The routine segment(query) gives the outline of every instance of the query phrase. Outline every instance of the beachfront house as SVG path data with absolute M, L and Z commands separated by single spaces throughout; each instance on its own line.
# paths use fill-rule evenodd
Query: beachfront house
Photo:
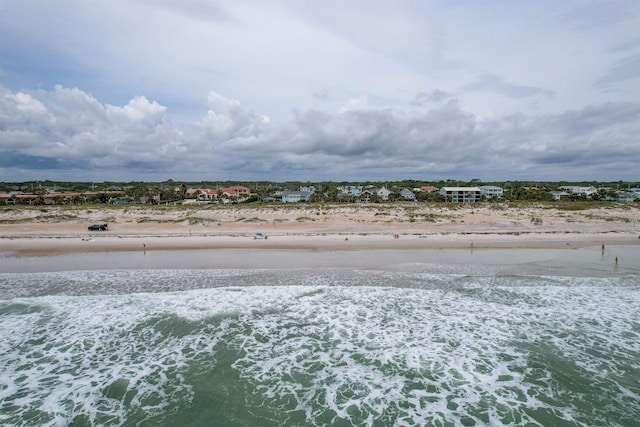
M 416 199 L 415 194 L 410 190 L 406 188 L 402 188 L 399 193 L 402 198 L 407 201 L 415 201 Z
M 300 186 L 298 191 L 285 190 L 278 192 L 278 197 L 281 197 L 282 202 L 287 203 L 305 202 L 310 200 L 312 195 L 315 193 L 315 186 Z
M 632 192 L 633 191 L 621 191 L 617 192 L 617 201 L 626 202 L 633 202 L 638 199 L 640 199 L 640 194 Z
M 383 201 L 388 201 L 391 191 L 386 188 L 387 187 L 381 187 L 383 188 L 379 188 L 376 192 L 377 196 Z
M 364 188 L 361 186 L 338 186 L 337 189 L 342 195 L 355 196 L 359 196 Z
M 133 197 L 127 196 L 128 197 L 115 198 L 111 200 L 111 203 L 116 204 L 129 204 L 133 203 L 134 200 Z
M 440 190 L 440 194 L 444 196 L 446 202 L 465 203 L 476 202 L 480 201 L 481 193 L 480 188 L 476 187 L 442 187 Z
M 282 202 L 287 203 L 294 203 L 304 201 L 309 201 L 309 199 L 313 193 L 308 191 L 282 191 Z
M 593 186 L 586 187 L 578 186 L 563 186 L 558 189 L 571 193 L 575 195 L 579 195 L 583 196 L 587 198 L 591 198 L 595 194 L 597 194 L 597 189 Z
M 244 186 L 236 185 L 237 186 L 226 187 L 228 188 L 223 188 L 220 192 L 230 197 L 245 198 L 249 197 L 250 195 L 250 189 Z
M 357 201 L 361 203 L 368 203 L 377 198 L 376 191 L 375 189 L 371 188 L 367 189 L 365 189 L 360 195 Z
M 626 190 L 618 190 L 611 188 L 600 188 L 599 193 L 603 195 L 602 200 L 610 201 L 631 202 L 635 202 L 636 200 L 640 200 L 640 189 L 636 188 L 629 188 Z
M 555 200 L 559 200 L 566 199 L 570 197 L 570 194 L 564 191 L 551 191 L 550 193 L 553 199 Z
M 218 190 L 206 188 L 196 189 L 196 200 L 200 202 L 211 202 L 217 199 L 218 191 Z M 187 190 L 187 193 L 189 193 L 189 190 Z
M 496 186 L 482 186 L 480 187 L 479 187 L 481 191 L 481 195 L 485 197 L 487 199 L 499 199 L 502 197 L 503 193 L 503 188 Z

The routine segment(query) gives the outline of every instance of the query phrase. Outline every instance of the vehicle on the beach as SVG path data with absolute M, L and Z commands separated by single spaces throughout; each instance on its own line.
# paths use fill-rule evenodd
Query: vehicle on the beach
M 93 231 L 104 231 L 108 230 L 108 224 L 104 223 L 99 223 L 101 224 L 94 224 L 89 226 L 88 229 L 88 230 Z

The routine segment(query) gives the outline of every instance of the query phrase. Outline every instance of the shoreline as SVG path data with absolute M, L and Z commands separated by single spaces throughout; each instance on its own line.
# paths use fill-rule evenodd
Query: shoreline
M 289 206 L 169 209 L 94 207 L 0 210 L 0 272 L 58 271 L 62 269 L 169 268 L 372 268 L 410 263 L 427 264 L 437 261 L 442 264 L 502 265 L 512 258 L 525 270 L 530 262 L 545 263 L 556 270 L 581 275 L 580 269 L 589 270 L 594 264 L 597 274 L 618 273 L 640 259 L 640 243 L 638 225 L 640 210 L 634 205 L 590 209 L 585 211 L 565 211 L 534 206 L 514 207 L 483 204 L 450 207 L 406 204 L 402 205 L 330 206 Z M 87 224 L 109 222 L 108 231 L 87 231 Z M 538 264 L 531 270 L 544 275 L 544 264 Z M 622 261 L 617 272 L 611 269 L 617 256 Z M 585 253 L 590 261 L 585 264 Z
M 457 249 L 573 249 L 604 245 L 627 246 L 640 246 L 640 238 L 631 233 L 498 233 L 398 234 L 345 233 L 337 234 L 300 234 L 266 235 L 267 238 L 256 238 L 249 235 L 232 234 L 218 235 L 129 235 L 105 234 L 85 236 L 55 236 L 39 235 L 0 237 L 0 257 L 33 256 L 42 256 L 71 253 L 128 251 L 126 252 L 180 250 L 252 249 L 271 250 L 351 251 L 372 249 L 387 250 Z
M 216 237 L 103 237 L 90 240 L 75 238 L 26 238 L 2 239 L 0 254 L 0 273 L 36 273 L 96 270 L 194 269 L 242 270 L 247 271 L 267 270 L 370 269 L 388 271 L 419 271 L 427 273 L 440 273 L 500 275 L 543 275 L 580 277 L 591 276 L 598 277 L 640 274 L 640 239 L 629 234 L 610 236 L 605 240 L 601 234 L 550 236 L 513 235 L 509 236 L 457 234 L 421 237 L 405 234 L 397 238 L 386 235 L 349 235 L 347 241 L 343 235 L 301 236 L 273 236 L 265 240 L 255 240 L 249 237 L 220 236 Z M 606 241 L 605 248 L 601 248 L 602 241 Z

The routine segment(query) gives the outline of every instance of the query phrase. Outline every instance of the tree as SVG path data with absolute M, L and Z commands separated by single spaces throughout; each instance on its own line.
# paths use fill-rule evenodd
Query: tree
M 337 187 L 333 186 L 331 187 L 330 187 L 326 194 L 326 201 L 331 202 L 335 202 L 339 201 L 338 196 L 338 191 Z
M 398 191 L 394 190 L 388 196 L 388 201 L 393 202 L 394 202 L 400 199 L 401 197 L 400 193 Z

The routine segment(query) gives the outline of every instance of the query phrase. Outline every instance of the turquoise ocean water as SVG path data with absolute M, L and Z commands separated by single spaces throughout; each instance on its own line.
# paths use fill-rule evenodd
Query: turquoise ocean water
M 336 269 L 296 270 L 122 270 L 0 274 L 0 426 L 470 426 L 499 425 L 562 426 L 639 426 L 640 414 L 640 276 L 580 277 L 462 274 L 444 271 L 433 273 L 414 268 L 398 271 Z

